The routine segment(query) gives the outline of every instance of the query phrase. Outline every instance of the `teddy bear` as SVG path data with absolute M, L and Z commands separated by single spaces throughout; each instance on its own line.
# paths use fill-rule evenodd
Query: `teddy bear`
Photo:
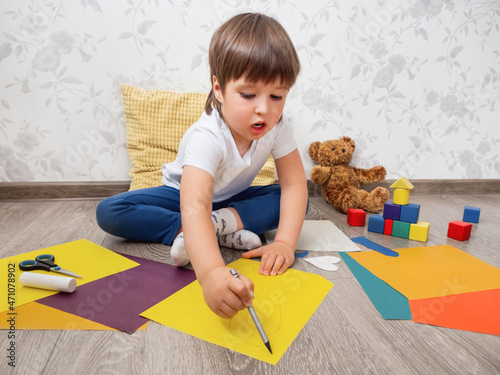
M 355 148 L 355 142 L 349 137 L 345 136 L 336 140 L 328 140 L 324 142 L 314 142 L 310 144 L 308 152 L 310 157 L 317 165 L 313 167 L 310 173 L 311 181 L 322 186 L 322 194 L 326 201 L 339 211 L 346 214 L 349 208 L 359 208 L 369 212 L 378 212 L 382 210 L 386 201 L 389 197 L 389 192 L 386 188 L 378 187 L 371 191 L 370 193 L 360 188 L 360 184 L 376 182 L 384 180 L 387 172 L 383 166 L 377 166 L 372 168 L 366 169 L 357 168 L 349 165 L 351 161 Z

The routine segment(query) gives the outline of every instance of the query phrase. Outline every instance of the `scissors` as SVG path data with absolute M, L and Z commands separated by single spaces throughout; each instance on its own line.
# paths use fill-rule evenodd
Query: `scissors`
M 24 260 L 19 263 L 19 268 L 24 271 L 43 270 L 56 272 L 70 276 L 78 278 L 82 278 L 82 276 L 78 275 L 67 270 L 61 268 L 61 267 L 54 263 L 55 257 L 49 254 L 44 254 L 36 257 L 35 260 Z

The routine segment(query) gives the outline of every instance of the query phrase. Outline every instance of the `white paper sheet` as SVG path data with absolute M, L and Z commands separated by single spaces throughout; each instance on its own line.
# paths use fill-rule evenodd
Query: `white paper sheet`
M 339 229 L 329 220 L 305 220 L 298 242 L 296 250 L 323 251 L 361 251 L 361 249 L 353 242 Z M 277 230 L 273 230 L 265 233 L 266 242 L 270 243 L 274 241 Z

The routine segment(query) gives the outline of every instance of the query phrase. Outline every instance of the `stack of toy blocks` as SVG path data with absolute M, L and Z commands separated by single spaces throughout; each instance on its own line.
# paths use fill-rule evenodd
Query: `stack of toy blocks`
M 419 221 L 420 205 L 409 203 L 410 190 L 414 187 L 404 176 L 390 186 L 393 190 L 393 201 L 388 201 L 384 206 L 383 215 L 374 214 L 370 216 L 368 224 L 368 231 L 425 242 L 427 241 L 430 224 L 426 222 Z

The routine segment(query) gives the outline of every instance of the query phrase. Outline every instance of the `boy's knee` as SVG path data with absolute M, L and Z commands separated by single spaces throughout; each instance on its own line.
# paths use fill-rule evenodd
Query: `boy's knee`
M 99 203 L 96 209 L 96 220 L 98 225 L 102 228 L 102 224 L 106 211 L 106 204 L 104 199 L 103 201 L 99 202 Z
M 97 223 L 102 229 L 106 231 L 107 226 L 108 228 L 109 219 L 111 214 L 113 203 L 113 197 L 109 197 L 104 199 L 97 205 L 96 212 L 96 219 Z

